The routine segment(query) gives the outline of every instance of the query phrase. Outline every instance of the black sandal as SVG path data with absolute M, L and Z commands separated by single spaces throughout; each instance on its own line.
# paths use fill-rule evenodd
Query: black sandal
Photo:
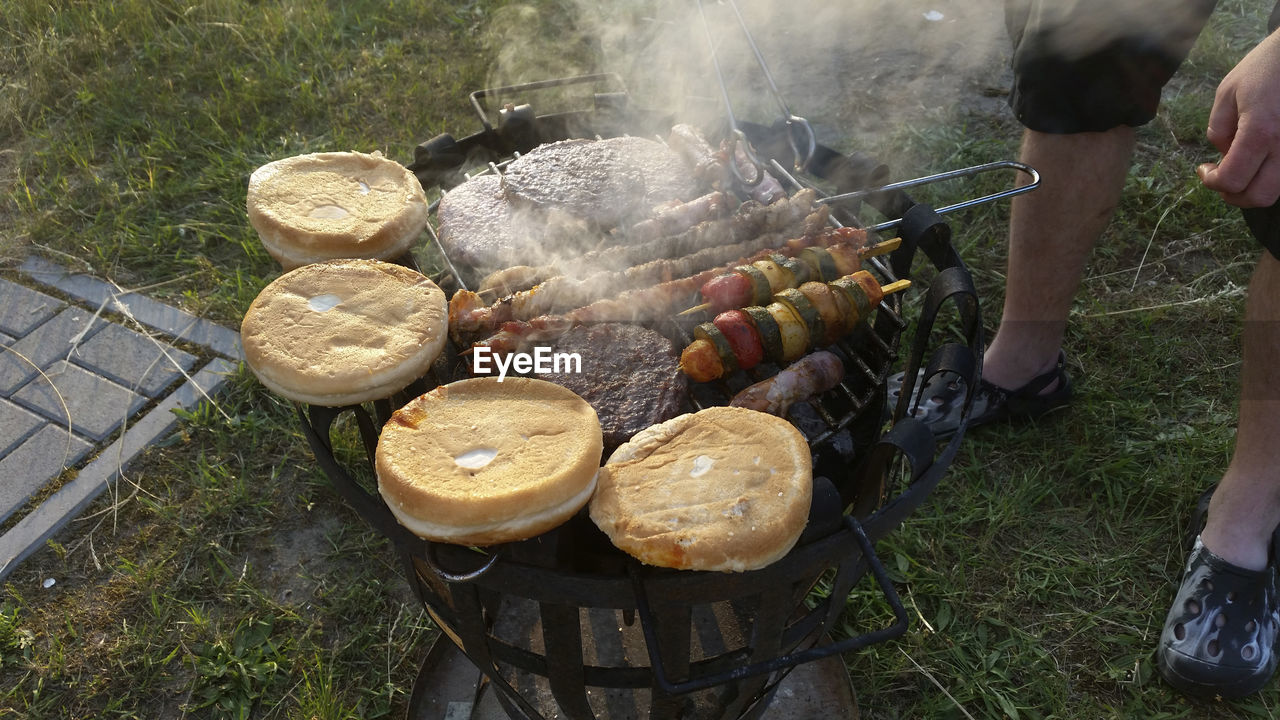
M 1204 699 L 1244 697 L 1264 687 L 1277 669 L 1275 645 L 1280 621 L 1280 598 L 1276 562 L 1280 531 L 1273 535 L 1270 565 L 1258 571 L 1241 568 L 1220 558 L 1204 547 L 1199 536 L 1213 487 L 1200 498 L 1189 529 L 1195 536 L 1178 591 L 1165 621 L 1156 655 L 1159 670 L 1169 684 L 1188 695 Z
M 968 421 L 968 428 L 1012 418 L 1035 418 L 1068 406 L 1073 394 L 1071 379 L 1065 370 L 1065 353 L 1060 351 L 1055 367 L 1015 390 L 1005 390 L 981 378 L 973 400 Z M 946 439 L 953 435 L 959 427 L 963 406 L 965 381 L 955 374 L 943 372 L 934 376 L 917 391 L 918 402 L 913 402 L 908 410 L 913 416 L 928 425 L 937 438 Z M 897 403 L 902 384 L 902 373 L 889 377 L 887 385 L 890 409 Z M 1049 386 L 1055 389 L 1041 395 Z M 916 382 L 922 381 L 923 369 Z

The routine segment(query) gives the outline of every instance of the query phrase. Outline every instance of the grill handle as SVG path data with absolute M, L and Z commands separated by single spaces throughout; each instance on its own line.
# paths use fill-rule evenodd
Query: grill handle
M 667 675 L 644 582 L 634 564 L 629 567 L 637 602 L 637 608 L 655 682 L 662 691 L 671 694 L 682 694 L 710 688 L 754 676 L 792 668 L 801 664 L 852 651 L 902 636 L 908 628 L 908 614 L 882 564 L 876 555 L 872 542 L 856 518 L 850 515 L 844 517 L 843 528 L 853 536 L 887 603 L 894 613 L 895 621 L 892 625 L 826 645 L 810 648 L 724 672 L 682 682 L 673 682 Z M 830 596 L 826 602 L 836 602 Z
M 619 93 L 626 96 L 627 90 L 620 76 L 616 73 L 601 73 L 539 81 L 515 85 L 483 89 L 472 92 L 469 96 L 471 104 L 486 131 L 493 131 L 494 127 L 485 108 L 484 101 L 493 96 L 509 95 L 586 83 L 610 83 L 618 89 L 608 93 L 608 102 L 613 102 Z

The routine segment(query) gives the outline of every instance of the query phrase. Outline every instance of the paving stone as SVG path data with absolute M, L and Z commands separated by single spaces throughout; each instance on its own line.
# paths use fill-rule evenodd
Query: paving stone
M 11 344 L 16 339 L 1 332 L 0 333 L 0 346 L 5 346 Z
M 23 559 L 45 546 L 46 541 L 68 522 L 77 516 L 148 446 L 168 434 L 178 423 L 173 411 L 178 408 L 190 409 L 217 392 L 236 368 L 235 363 L 216 358 L 135 423 L 119 438 L 82 469 L 76 476 L 19 521 L 0 538 L 0 580 L 7 576 Z M 6 477 L 0 468 L 0 478 Z M 0 482 L 0 493 L 4 484 Z
M 73 275 L 54 263 L 33 256 L 26 259 L 20 269 L 38 282 L 50 285 L 84 302 L 116 312 L 128 313 L 140 323 L 176 338 L 204 346 L 225 357 L 243 360 L 243 350 L 240 342 L 239 333 L 141 295 L 123 291 L 112 284 L 87 275 Z
M 79 344 L 71 357 L 75 363 L 101 374 L 131 390 L 153 397 L 176 381 L 183 371 L 188 371 L 195 365 L 197 357 L 120 325 L 109 324 L 84 343 Z
M 51 423 L 45 425 L 0 461 L 0 519 L 2 523 L 43 487 L 69 467 L 74 465 L 92 449 L 92 445 L 73 435 L 69 435 L 66 428 Z
M 10 281 L 0 278 L 0 330 L 14 336 L 22 336 L 46 320 L 65 305 L 62 301 L 45 294 Z
M 7 400 L 0 398 L 0 460 L 4 457 L 41 426 L 47 421 Z
M 66 424 L 69 412 L 71 425 L 75 431 L 96 441 L 102 441 L 145 404 L 144 397 L 91 372 L 65 361 L 58 361 L 45 372 L 45 377 L 37 377 L 13 394 L 13 400 L 43 415 L 56 423 Z
M 37 367 L 43 370 L 59 359 L 66 357 L 75 343 L 88 339 L 107 323 L 84 310 L 69 306 L 0 353 L 0 396 L 8 395 L 39 373 Z

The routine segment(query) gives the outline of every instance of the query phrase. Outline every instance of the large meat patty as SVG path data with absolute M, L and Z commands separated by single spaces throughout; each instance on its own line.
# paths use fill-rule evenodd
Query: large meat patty
M 641 430 L 674 417 L 682 412 L 686 393 L 686 378 L 679 370 L 677 349 L 672 341 L 657 332 L 632 324 L 606 323 L 580 326 L 567 331 L 552 348 L 555 353 L 578 353 L 581 358 L 581 373 L 567 372 L 538 375 L 543 379 L 562 385 L 585 399 L 597 411 L 604 436 L 604 446 L 610 449 L 628 440 Z
M 617 137 L 600 140 L 567 140 L 541 145 L 510 163 L 503 175 L 503 186 L 508 199 L 516 207 L 557 208 L 606 229 L 643 218 L 652 208 L 665 202 L 690 200 L 699 193 L 691 170 L 677 154 L 662 143 L 637 137 Z
M 437 213 L 438 237 L 444 251 L 460 271 L 474 273 L 473 277 L 483 276 L 495 270 L 516 265 L 540 265 L 551 261 L 561 252 L 579 253 L 599 239 L 597 234 L 590 231 L 585 222 L 558 211 L 518 211 L 510 205 L 502 188 L 502 181 L 497 175 L 479 175 L 448 191 L 441 199 Z

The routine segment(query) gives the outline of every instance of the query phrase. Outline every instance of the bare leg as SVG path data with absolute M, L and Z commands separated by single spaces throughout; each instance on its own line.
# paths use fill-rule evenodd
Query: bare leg
M 1041 187 L 1017 198 L 1012 203 L 1006 296 L 999 330 L 984 358 L 984 378 L 1001 388 L 1016 389 L 1053 367 L 1057 359 L 1071 306 L 1091 250 L 1111 218 L 1120 197 L 1131 160 L 1135 137 L 1133 129 L 1123 126 L 1105 132 L 1058 135 L 1029 131 L 1025 132 L 1020 159 L 1042 173 Z
M 1243 336 L 1242 389 L 1235 449 L 1229 466 L 1211 500 L 1207 523 L 1200 537 L 1206 547 L 1227 561 L 1244 568 L 1261 569 L 1267 565 L 1270 536 L 1280 521 L 1280 261 L 1265 251 L 1250 282 Z

